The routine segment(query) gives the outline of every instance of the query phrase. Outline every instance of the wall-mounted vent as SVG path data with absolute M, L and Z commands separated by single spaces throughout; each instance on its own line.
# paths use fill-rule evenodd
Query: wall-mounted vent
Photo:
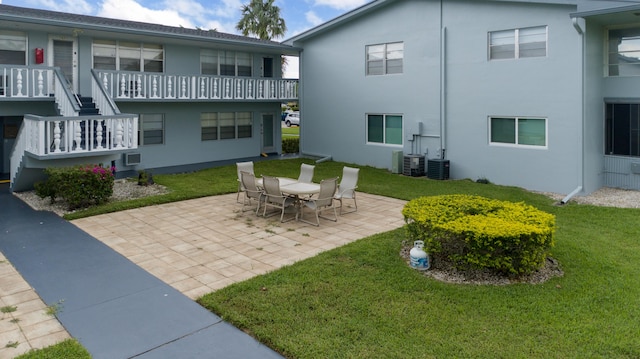
M 139 153 L 125 153 L 124 156 L 124 162 L 125 166 L 130 166 L 137 165 L 141 163 L 141 154 Z

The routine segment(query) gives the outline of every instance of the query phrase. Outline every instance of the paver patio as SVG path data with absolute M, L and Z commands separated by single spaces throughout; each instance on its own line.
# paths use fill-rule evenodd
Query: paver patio
M 337 223 L 321 219 L 319 227 L 296 221 L 280 223 L 279 216 L 264 218 L 255 215 L 252 211 L 240 212 L 241 204 L 237 203 L 235 194 L 208 197 L 90 217 L 71 222 L 109 246 L 166 283 L 193 299 L 226 286 L 276 269 L 368 236 L 401 227 L 404 223 L 401 213 L 405 201 L 362 193 L 358 193 L 358 211 L 340 216 Z

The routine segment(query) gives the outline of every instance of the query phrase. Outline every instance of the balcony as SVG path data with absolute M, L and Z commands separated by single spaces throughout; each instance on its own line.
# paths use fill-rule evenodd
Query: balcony
M 21 99 L 24 98 L 48 98 L 52 93 L 54 74 L 55 69 L 51 67 L 32 67 L 11 65 L 10 67 L 5 65 L 0 65 L 0 99 L 5 98 Z
M 63 156 L 83 154 L 119 150 L 131 150 L 137 148 L 138 116 L 128 115 L 101 116 L 57 117 L 43 117 L 32 115 L 25 115 L 22 129 L 25 140 L 24 144 L 26 152 L 39 159 L 53 158 Z
M 109 95 L 116 100 L 149 100 L 192 101 L 285 101 L 298 100 L 298 80 L 284 79 L 215 76 L 203 75 L 170 75 L 159 73 L 149 73 L 97 70 L 98 77 Z

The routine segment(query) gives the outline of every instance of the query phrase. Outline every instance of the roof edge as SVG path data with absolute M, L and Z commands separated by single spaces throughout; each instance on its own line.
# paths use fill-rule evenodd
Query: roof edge
M 294 46 L 295 42 L 321 34 L 327 31 L 331 28 L 347 21 L 364 15 L 382 6 L 397 0 L 374 0 L 370 2 L 339 16 L 301 33 L 285 40 L 281 43 Z
M 569 14 L 571 18 L 578 18 L 595 16 L 612 14 L 624 12 L 635 11 L 640 11 L 640 4 L 631 5 L 609 8 L 601 9 L 584 11 L 580 12 L 580 11 Z
M 40 24 L 50 26 L 75 27 L 101 31 L 137 34 L 145 36 L 156 36 L 197 41 L 212 42 L 250 46 L 267 49 L 278 49 L 284 52 L 299 52 L 299 50 L 282 42 L 270 40 L 262 40 L 246 36 L 210 30 L 195 29 L 136 21 L 108 18 L 96 16 L 14 6 L 0 3 L 0 19 L 25 23 Z

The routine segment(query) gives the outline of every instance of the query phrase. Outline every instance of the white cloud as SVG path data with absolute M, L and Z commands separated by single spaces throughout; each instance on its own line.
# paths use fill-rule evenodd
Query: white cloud
M 315 0 L 315 6 L 327 6 L 335 9 L 342 10 L 350 10 L 369 2 L 368 0 Z
M 217 16 L 227 18 L 231 18 L 239 20 L 241 13 L 241 9 L 243 2 L 247 2 L 249 1 L 237 0 L 222 0 L 220 5 L 213 9 L 213 13 Z
M 36 4 L 36 7 L 50 9 L 56 11 L 72 13 L 79 14 L 89 14 L 93 12 L 93 7 L 88 1 L 82 0 L 36 0 L 32 1 L 26 1 L 32 4 Z M 22 4 L 17 6 L 23 6 Z
M 319 25 L 324 22 L 314 11 L 308 11 L 307 13 L 306 11 L 305 17 L 308 23 L 309 23 L 313 26 L 315 26 Z
M 286 56 L 287 60 L 287 64 L 285 70 L 284 68 L 283 78 L 292 79 L 299 79 L 299 59 L 298 57 Z
M 134 0 L 105 0 L 102 4 L 101 9 L 97 11 L 97 16 L 127 20 L 161 24 L 169 26 L 180 26 L 188 28 L 196 28 L 191 20 L 174 10 L 154 10 L 144 7 Z

